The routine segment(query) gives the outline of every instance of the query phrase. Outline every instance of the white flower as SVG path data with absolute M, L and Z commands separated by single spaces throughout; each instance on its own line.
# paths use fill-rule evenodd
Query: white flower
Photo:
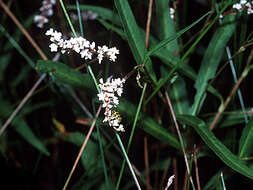
M 46 17 L 42 15 L 36 15 L 34 18 L 34 23 L 36 23 L 37 27 L 42 28 L 43 28 L 44 24 L 48 22 L 48 21 L 47 17 Z
M 46 31 L 45 35 L 51 36 L 51 34 L 52 36 L 54 31 L 51 27 L 50 29 Z
M 50 44 L 49 46 L 51 50 L 51 52 L 57 52 L 58 46 L 54 43 Z

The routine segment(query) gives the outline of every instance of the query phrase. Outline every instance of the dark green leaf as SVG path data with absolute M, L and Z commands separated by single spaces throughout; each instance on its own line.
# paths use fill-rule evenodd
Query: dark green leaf
M 206 127 L 205 122 L 196 117 L 189 115 L 177 115 L 177 119 L 184 124 L 191 126 L 192 126 L 206 144 L 225 164 L 234 170 L 251 179 L 253 179 L 253 170 L 251 169 L 247 166 L 232 153 L 231 152 L 228 148 L 221 143 L 210 130 Z
M 194 102 L 192 106 L 192 111 L 191 111 L 193 115 L 197 114 L 200 110 L 203 102 L 205 98 L 205 93 L 208 83 L 208 81 L 214 77 L 217 69 L 222 57 L 224 49 L 232 35 L 235 29 L 236 25 L 235 20 L 236 16 L 232 14 L 229 15 L 225 17 L 224 16 L 224 21 L 223 23 L 218 29 L 213 36 L 209 44 L 201 64 L 195 84 L 195 89 L 196 87 L 197 92 L 195 96 Z
M 36 69 L 36 70 L 43 73 L 47 73 L 51 75 L 56 81 L 65 84 L 67 84 L 74 87 L 79 87 L 83 88 L 94 89 L 94 86 L 92 80 L 91 82 L 91 77 L 87 74 L 83 74 L 79 71 L 72 68 L 60 62 L 57 62 L 40 60 L 37 62 Z
M 117 9 L 125 32 L 127 36 L 128 42 L 134 57 L 138 65 L 139 64 L 143 64 L 144 56 L 147 52 L 145 45 L 144 39 L 140 32 L 139 28 L 135 20 L 134 16 L 128 3 L 128 1 L 124 0 L 115 0 L 115 5 Z M 145 61 L 147 61 L 145 65 L 148 73 L 154 82 L 156 82 L 156 78 L 152 65 L 151 59 L 148 56 Z
M 239 150 L 239 158 L 247 157 L 248 156 L 252 156 L 253 150 L 253 119 L 250 119 L 250 120 L 247 124 L 243 130 L 242 135 L 240 139 Z

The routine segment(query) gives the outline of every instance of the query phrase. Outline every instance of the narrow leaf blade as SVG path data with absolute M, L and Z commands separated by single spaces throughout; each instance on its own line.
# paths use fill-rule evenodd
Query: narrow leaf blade
M 238 159 L 236 155 L 235 155 L 215 137 L 215 135 L 206 127 L 205 122 L 196 117 L 189 115 L 179 115 L 178 114 L 177 119 L 183 123 L 193 127 L 194 129 L 199 135 L 209 148 L 228 166 L 234 170 L 251 179 L 253 179 L 253 170 L 251 169 L 247 166 L 242 161 Z

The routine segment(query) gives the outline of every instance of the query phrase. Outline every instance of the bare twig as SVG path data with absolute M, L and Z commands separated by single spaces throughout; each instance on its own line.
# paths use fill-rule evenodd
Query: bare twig
M 146 48 L 148 48 L 149 36 L 150 30 L 150 26 L 151 20 L 152 10 L 153 0 L 150 0 L 149 2 L 148 17 L 146 25 L 146 31 L 145 44 Z
M 144 157 L 145 163 L 146 179 L 146 189 L 149 190 L 150 190 L 150 183 L 149 168 L 149 163 L 148 150 L 148 146 L 147 137 L 144 137 Z
M 87 135 L 81 147 L 77 157 L 76 158 L 76 159 L 71 170 L 67 179 L 63 188 L 63 190 L 67 190 L 66 189 L 72 176 L 77 165 L 84 150 L 88 141 L 93 130 L 96 123 L 96 119 L 99 115 L 102 106 L 101 105 L 98 109 L 97 113 L 96 114 L 96 118 L 95 117 L 94 119 Z
M 177 133 L 180 143 L 182 151 L 183 151 L 184 157 L 185 162 L 188 175 L 193 188 L 194 188 L 195 190 L 194 185 L 191 174 L 190 175 L 190 170 L 188 161 L 184 145 L 181 133 L 179 129 L 179 128 L 176 118 L 171 102 L 167 92 L 165 92 L 166 99 L 171 113 L 172 115 L 173 120 L 176 128 Z
M 165 170 L 164 170 L 160 184 L 159 189 L 162 189 L 162 187 L 164 184 L 166 177 L 167 179 L 167 174 L 170 166 L 171 164 L 171 159 L 169 158 L 167 162 Z
M 12 113 L 2 127 L 1 126 L 0 133 L 0 137 L 4 131 L 11 122 L 13 119 L 22 108 L 27 101 L 31 96 L 36 89 L 42 81 L 46 76 L 45 72 L 44 74 L 41 75 L 41 76 L 34 85 L 29 91 L 18 106 Z
M 145 163 L 146 179 L 146 189 L 149 190 L 150 188 L 150 181 L 149 170 L 148 155 L 147 138 L 148 137 L 144 137 L 144 149 Z M 147 17 L 146 29 L 145 44 L 146 48 L 148 48 L 149 36 L 150 31 L 150 27 L 152 11 L 153 0 L 149 0 L 148 19 Z
M 195 171 L 196 175 L 197 187 L 198 190 L 201 190 L 199 178 L 199 173 L 197 159 L 197 153 L 198 151 L 195 147 L 194 150 L 194 157 Z
M 177 166 L 177 162 L 176 158 L 173 158 L 173 172 L 175 176 L 174 183 L 174 190 L 178 190 L 178 173 Z
M 234 94 L 237 90 L 239 86 L 243 80 L 244 78 L 242 74 L 238 81 L 234 86 L 226 100 L 224 104 L 221 104 L 218 110 L 218 111 L 215 116 L 210 126 L 209 127 L 210 131 L 211 130 L 215 127 L 215 125 L 218 121 L 220 117 L 220 116 L 222 113 L 226 108 Z

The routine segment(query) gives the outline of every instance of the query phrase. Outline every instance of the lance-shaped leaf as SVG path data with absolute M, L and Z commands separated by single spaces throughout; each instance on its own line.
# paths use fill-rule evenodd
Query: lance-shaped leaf
M 184 124 L 188 125 L 193 127 L 194 129 L 206 144 L 224 163 L 232 169 L 251 179 L 253 179 L 253 170 L 247 166 L 240 160 L 239 160 L 237 156 L 232 153 L 231 152 L 221 141 L 217 139 L 213 133 L 209 130 L 204 121 L 194 116 L 188 115 L 177 115 L 177 119 Z
M 240 139 L 239 150 L 239 157 L 241 158 L 249 156 L 252 156 L 253 150 L 253 119 L 251 119 L 247 124 L 243 130 L 242 135 Z
M 213 36 L 210 42 L 206 51 L 199 70 L 196 82 L 195 83 L 195 87 L 197 91 L 195 97 L 194 102 L 192 106 L 192 111 L 193 115 L 197 114 L 200 110 L 203 102 L 205 98 L 205 94 L 208 83 L 208 81 L 214 77 L 216 73 L 216 71 L 221 60 L 224 50 L 224 49 L 228 42 L 234 32 L 236 25 L 235 18 L 237 17 L 234 15 L 229 15 L 225 17 L 223 23 L 217 30 Z
M 91 77 L 87 74 L 83 74 L 79 71 L 72 68 L 60 62 L 57 62 L 40 60 L 37 62 L 36 69 L 37 71 L 50 74 L 56 81 L 61 83 L 70 85 L 70 86 L 83 88 L 94 89 L 94 86 L 91 80 Z
M 126 33 L 128 41 L 130 47 L 137 64 L 143 64 L 144 56 L 147 52 L 145 45 L 144 39 L 141 35 L 139 28 L 135 20 L 134 16 L 130 7 L 127 0 L 115 0 L 115 5 L 118 11 L 124 30 Z M 145 66 L 153 82 L 156 82 L 156 77 L 154 71 L 152 67 L 152 63 L 150 58 L 148 58 L 147 57 Z

